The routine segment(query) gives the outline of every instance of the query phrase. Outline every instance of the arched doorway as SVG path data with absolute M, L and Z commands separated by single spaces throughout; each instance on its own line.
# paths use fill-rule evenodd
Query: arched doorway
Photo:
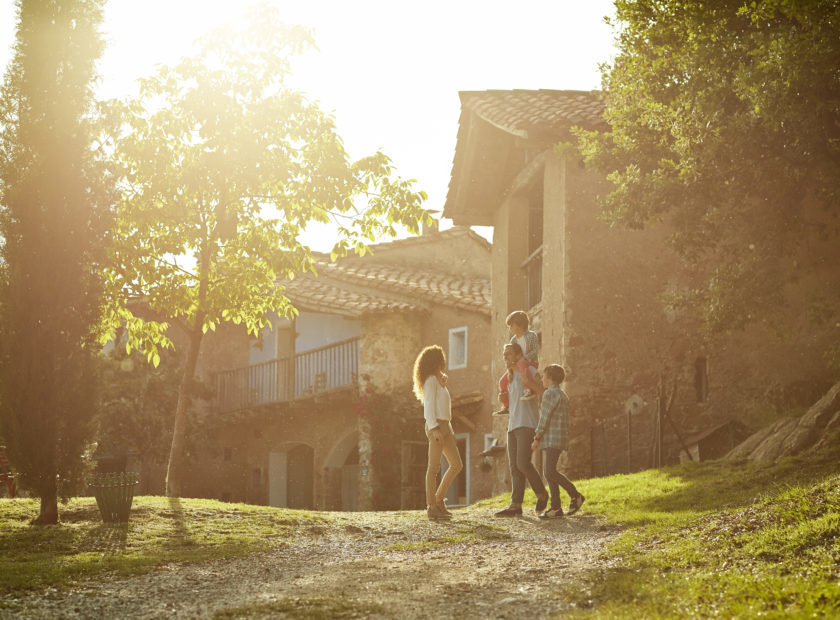
M 359 464 L 358 439 L 358 432 L 354 430 L 348 433 L 336 443 L 325 463 L 325 506 L 329 509 L 335 510 L 352 511 L 358 510 Z

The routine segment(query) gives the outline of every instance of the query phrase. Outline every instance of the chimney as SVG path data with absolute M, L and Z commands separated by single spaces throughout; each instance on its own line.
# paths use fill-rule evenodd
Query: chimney
M 432 234 L 438 232 L 439 228 L 439 220 L 433 219 L 431 223 L 427 223 L 425 217 L 421 223 L 421 235 Z M 429 211 L 433 216 L 439 212 L 436 211 Z

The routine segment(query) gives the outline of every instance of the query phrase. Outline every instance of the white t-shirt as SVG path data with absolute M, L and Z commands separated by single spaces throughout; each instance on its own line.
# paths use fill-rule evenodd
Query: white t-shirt
M 451 420 L 451 398 L 447 388 L 441 385 L 436 375 L 431 375 L 425 380 L 423 392 L 424 416 L 427 428 L 430 430 L 438 426 L 437 420 Z
M 519 370 L 515 370 L 513 380 L 509 382 L 509 421 L 508 432 L 520 427 L 536 428 L 539 418 L 538 401 L 536 398 L 525 401 L 521 400 L 525 387 L 520 375 Z M 532 366 L 528 366 L 528 371 L 533 379 L 538 372 Z

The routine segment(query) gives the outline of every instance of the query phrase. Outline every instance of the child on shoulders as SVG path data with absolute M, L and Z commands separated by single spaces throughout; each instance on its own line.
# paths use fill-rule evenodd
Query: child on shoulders
M 518 365 L 518 369 L 526 388 L 520 400 L 530 400 L 541 394 L 543 389 L 539 381 L 539 376 L 532 378 L 528 370 L 529 365 L 538 369 L 539 339 L 537 333 L 529 329 L 530 323 L 528 316 L 524 311 L 514 311 L 505 318 L 511 334 L 510 344 L 518 344 L 522 350 L 523 356 Z M 499 380 L 499 399 L 504 408 L 494 412 L 494 415 L 503 415 L 508 413 L 509 401 L 509 387 L 511 371 L 506 371 Z

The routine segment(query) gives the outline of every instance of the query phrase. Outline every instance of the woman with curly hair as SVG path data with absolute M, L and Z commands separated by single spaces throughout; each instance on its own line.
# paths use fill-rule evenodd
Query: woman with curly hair
M 414 364 L 414 393 L 424 406 L 425 430 L 429 441 L 428 462 L 425 482 L 428 520 L 448 519 L 452 516 L 445 506 L 444 498 L 449 487 L 463 467 L 451 423 L 451 399 L 447 388 L 446 362 L 446 357 L 442 348 L 436 344 L 422 349 Z M 441 468 L 441 454 L 447 458 L 448 467 L 436 491 L 434 485 Z

